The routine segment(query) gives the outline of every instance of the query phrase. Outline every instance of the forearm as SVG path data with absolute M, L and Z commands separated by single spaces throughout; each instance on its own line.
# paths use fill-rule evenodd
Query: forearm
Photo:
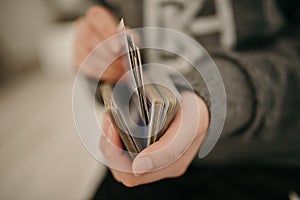
M 296 133 L 299 129 L 299 118 L 297 113 L 299 109 L 300 96 L 298 91 L 300 90 L 299 81 L 299 57 L 297 54 L 297 42 L 293 39 L 288 38 L 280 40 L 277 44 L 255 51 L 233 52 L 220 52 L 211 54 L 213 59 L 217 65 L 223 79 L 225 87 L 227 100 L 227 110 L 225 123 L 221 138 L 222 141 L 218 144 L 211 158 L 221 161 L 225 157 L 229 160 L 234 157 L 241 161 L 246 156 L 250 158 L 276 159 L 271 156 L 279 153 L 287 159 L 294 156 L 291 152 L 300 150 L 296 144 L 300 139 L 300 135 Z M 208 91 L 200 77 L 195 77 L 195 73 L 191 71 L 185 76 L 189 79 L 198 95 L 202 96 L 209 101 L 209 96 Z M 210 105 L 211 108 L 216 105 Z
M 238 105 L 234 104 L 230 104 L 230 102 L 235 102 L 235 98 L 243 96 L 240 108 L 242 113 L 248 113 L 249 117 L 243 129 L 239 130 L 235 133 L 243 135 L 245 139 L 254 137 L 255 136 L 263 140 L 268 140 L 276 138 L 281 134 L 278 130 L 288 128 L 282 123 L 288 118 L 292 119 L 296 118 L 295 112 L 292 108 L 297 108 L 296 102 L 299 101 L 299 95 L 295 92 L 299 90 L 299 61 L 296 46 L 292 43 L 296 41 L 288 38 L 280 41 L 268 47 L 256 51 L 236 52 L 229 52 L 222 54 L 218 54 L 214 57 L 230 62 L 235 67 L 239 69 L 242 73 L 245 81 L 238 81 L 235 86 L 241 89 L 237 90 L 234 97 L 231 93 L 227 93 L 228 107 L 228 114 L 226 120 L 229 123 L 234 120 L 239 119 L 235 115 L 231 116 L 229 112 L 238 113 L 235 110 Z M 225 80 L 232 75 L 223 73 L 226 89 L 232 91 L 235 84 L 228 85 Z M 252 111 L 249 110 L 249 106 L 243 105 L 251 105 L 252 100 Z M 223 67 L 220 64 L 219 68 L 221 72 Z M 245 96 L 245 87 L 248 91 Z

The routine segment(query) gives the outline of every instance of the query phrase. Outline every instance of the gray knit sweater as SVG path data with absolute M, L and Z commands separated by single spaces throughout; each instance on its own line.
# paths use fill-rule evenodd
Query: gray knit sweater
M 230 5 L 234 21 L 234 28 L 235 42 L 229 47 L 222 46 L 219 34 L 212 34 L 197 38 L 210 54 L 217 65 L 224 81 L 227 99 L 227 111 L 225 125 L 220 140 L 209 155 L 201 160 L 197 160 L 194 164 L 216 163 L 220 164 L 253 162 L 260 164 L 300 165 L 300 118 L 298 113 L 300 109 L 300 61 L 299 57 L 300 49 L 299 25 L 300 19 L 300 3 L 292 0 L 279 1 L 271 0 L 232 0 Z M 108 1 L 126 20 L 131 27 L 142 27 L 142 18 L 133 16 L 131 10 L 141 11 L 141 1 L 130 0 L 125 6 L 112 0 Z M 192 84 L 197 93 L 209 102 L 209 98 L 207 90 L 201 79 L 191 70 L 185 75 Z M 217 14 L 218 10 L 212 1 L 206 1 L 198 15 Z

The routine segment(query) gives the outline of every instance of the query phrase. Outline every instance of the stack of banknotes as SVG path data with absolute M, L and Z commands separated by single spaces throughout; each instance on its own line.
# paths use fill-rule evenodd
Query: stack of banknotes
M 102 96 L 106 110 L 109 114 L 119 132 L 121 138 L 124 146 L 124 150 L 128 151 L 129 155 L 133 158 L 145 148 L 158 140 L 162 137 L 172 121 L 180 105 L 180 95 L 173 82 L 167 70 L 161 70 L 156 67 L 151 68 L 151 65 L 145 68 L 142 64 L 141 52 L 135 43 L 133 35 L 125 31 L 123 20 L 119 24 L 121 34 L 123 34 L 124 46 L 127 52 L 125 56 L 127 72 L 123 81 L 119 81 L 117 84 L 107 83 L 101 83 L 98 88 Z

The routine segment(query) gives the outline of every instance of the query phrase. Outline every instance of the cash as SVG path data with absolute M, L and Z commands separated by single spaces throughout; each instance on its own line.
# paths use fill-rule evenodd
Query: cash
M 142 59 L 140 50 L 135 43 L 133 35 L 125 31 L 123 20 L 120 23 L 120 31 L 124 34 L 125 46 L 127 54 L 127 69 L 130 70 L 129 76 L 127 82 L 119 84 L 116 86 L 110 83 L 101 83 L 98 88 L 99 91 L 102 95 L 106 111 L 109 113 L 119 133 L 123 143 L 130 156 L 133 158 L 145 148 L 158 140 L 162 137 L 172 121 L 180 105 L 180 95 L 175 86 L 169 74 L 166 70 L 160 70 L 156 68 L 147 67 L 146 71 L 142 64 Z

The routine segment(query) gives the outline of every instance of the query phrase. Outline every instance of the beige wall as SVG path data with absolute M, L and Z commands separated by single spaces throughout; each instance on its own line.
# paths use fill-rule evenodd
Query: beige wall
M 14 0 L 1 0 L 0 5 L 0 55 L 2 66 L 5 62 L 5 68 L 15 68 L 20 69 L 37 65 L 38 61 L 38 53 L 37 47 L 39 40 L 43 35 L 49 24 L 54 23 L 56 19 L 61 18 L 65 14 L 74 14 L 84 12 L 88 4 L 88 0 Z M 81 12 L 77 11 L 81 9 Z
M 44 28 L 51 18 L 51 14 L 44 4 L 43 0 L 28 0 L 24 1 L 16 0 L 2 0 L 0 8 L 0 38 L 2 55 L 5 54 L 5 63 L 9 63 L 11 67 L 16 67 L 21 68 L 30 66 L 37 62 L 36 51 L 36 38 L 40 31 Z

